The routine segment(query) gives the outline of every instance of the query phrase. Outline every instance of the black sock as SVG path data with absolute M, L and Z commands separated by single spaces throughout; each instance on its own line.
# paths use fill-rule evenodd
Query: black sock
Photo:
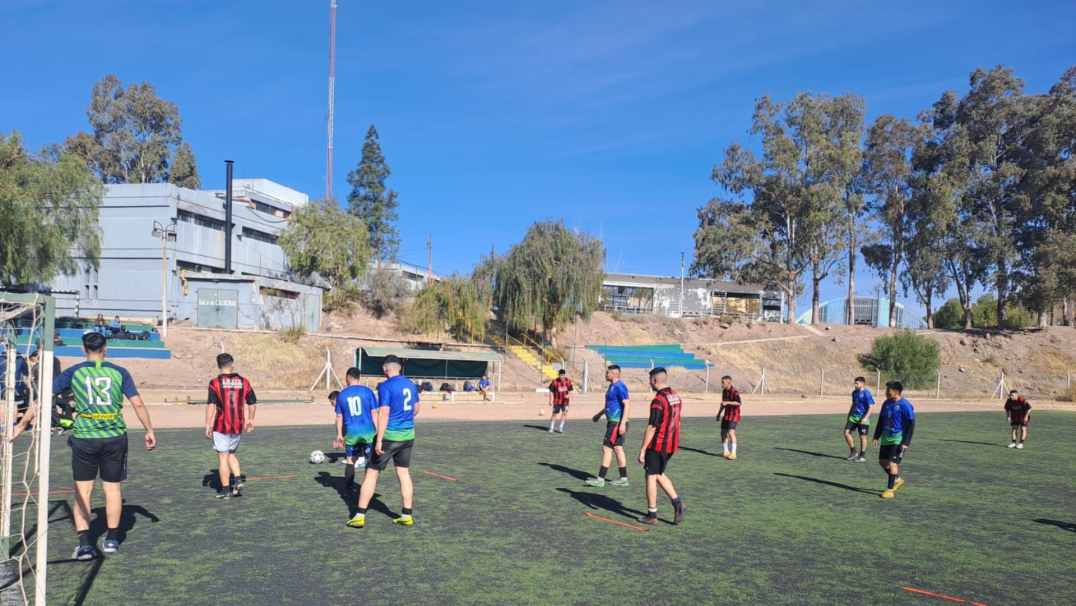
M 345 465 L 345 484 L 349 487 L 355 484 L 354 480 L 355 474 L 355 465 L 350 463 Z
M 599 472 L 598 477 L 603 480 L 604 480 L 608 472 L 608 467 L 606 466 L 601 466 Z
M 80 546 L 88 546 L 92 545 L 89 530 L 77 532 Z
M 117 540 L 118 529 L 111 528 L 107 530 L 106 540 Z
M 888 474 L 888 489 L 892 490 L 894 487 L 896 480 L 899 476 L 895 474 Z
M 657 508 L 649 508 L 648 506 L 648 510 L 647 517 L 652 518 L 656 518 L 657 516 Z
M 402 515 L 412 515 L 412 508 L 403 508 L 402 511 Z
M 627 467 L 619 467 L 620 477 L 622 478 L 626 478 L 627 476 Z
M 676 506 L 677 505 L 682 502 L 682 500 L 679 496 L 676 498 L 671 500 L 672 505 Z
M 368 509 L 360 507 L 360 508 L 357 509 L 357 514 L 365 515 Z
M 858 450 L 854 447 L 853 447 L 851 448 L 850 449 L 850 454 L 855 454 L 857 451 Z

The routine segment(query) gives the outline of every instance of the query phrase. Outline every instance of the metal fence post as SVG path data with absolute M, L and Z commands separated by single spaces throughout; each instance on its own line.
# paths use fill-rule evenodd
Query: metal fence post
M 824 369 L 821 364 L 818 364 L 820 371 L 820 396 L 824 396 Z
M 936 390 L 936 398 L 934 399 L 940 399 L 940 386 L 941 378 L 940 371 L 936 370 L 937 379 Z

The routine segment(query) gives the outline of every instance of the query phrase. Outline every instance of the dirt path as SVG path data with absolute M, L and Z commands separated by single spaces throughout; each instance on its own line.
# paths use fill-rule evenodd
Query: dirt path
M 449 402 L 439 399 L 440 394 L 425 396 L 420 411 L 419 422 L 444 421 L 523 421 L 548 422 L 548 394 L 526 393 L 499 394 L 498 402 L 464 401 Z M 783 396 L 745 396 L 743 417 L 807 414 L 844 414 L 848 409 L 847 397 L 803 398 Z M 317 395 L 314 403 L 262 404 L 258 406 L 255 419 L 258 427 L 300 425 L 333 425 L 335 415 L 325 396 Z M 158 428 L 205 427 L 205 406 L 171 402 L 164 404 L 161 393 L 147 392 L 142 395 L 146 399 L 154 426 Z M 1001 402 L 997 400 L 915 400 L 913 402 L 917 412 L 995 412 L 1002 418 Z M 586 422 L 603 407 L 603 394 L 593 393 L 574 398 L 569 415 L 569 423 Z M 684 417 L 704 417 L 716 415 L 720 404 L 716 396 L 702 397 L 685 396 Z M 633 403 L 630 417 L 635 420 L 645 419 L 648 414 L 649 396 L 639 396 Z M 310 398 L 309 392 L 269 392 L 258 394 L 263 400 Z M 1032 402 L 1036 410 L 1063 410 L 1076 411 L 1076 405 L 1050 402 Z M 124 411 L 129 427 L 138 428 L 139 424 L 130 407 L 126 406 Z

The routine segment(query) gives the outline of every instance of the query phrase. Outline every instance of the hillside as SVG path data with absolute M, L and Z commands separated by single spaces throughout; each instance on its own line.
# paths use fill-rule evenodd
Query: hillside
M 818 395 L 821 369 L 826 370 L 825 394 L 834 395 L 849 391 L 853 377 L 867 374 L 870 386 L 876 379 L 864 370 L 859 359 L 870 351 L 872 340 L 888 331 L 865 327 L 830 326 L 813 329 L 796 325 L 685 320 L 651 316 L 628 316 L 598 312 L 589 323 L 576 323 L 558 337 L 559 348 L 573 357 L 577 369 L 587 360 L 593 382 L 602 383 L 603 359 L 585 345 L 630 345 L 682 343 L 684 350 L 711 361 L 710 390 L 718 386 L 720 375 L 729 374 L 742 391 L 752 391 L 765 365 L 768 393 Z M 326 347 L 332 352 L 335 370 L 341 376 L 360 345 L 395 346 L 441 343 L 448 349 L 489 348 L 481 344 L 454 344 L 432 336 L 401 333 L 394 318 L 378 319 L 361 310 L 350 317 L 326 316 L 321 333 L 305 335 L 296 342 L 287 342 L 280 334 L 245 331 L 207 330 L 181 326 L 170 327 L 167 343 L 175 358 L 171 361 L 124 360 L 142 387 L 188 391 L 200 388 L 214 375 L 213 358 L 223 348 L 237 357 L 237 369 L 253 378 L 262 389 L 308 389 L 324 367 Z M 1006 384 L 1043 399 L 1066 390 L 1066 373 L 1076 373 L 1076 332 L 1071 328 L 1055 328 L 1007 331 L 922 331 L 925 335 L 940 342 L 943 361 L 941 393 L 943 397 L 987 398 L 997 385 L 1001 372 L 1006 374 Z M 530 391 L 541 385 L 538 371 L 508 354 L 501 379 L 504 391 Z M 703 372 L 673 371 L 672 383 L 683 392 L 702 392 L 705 384 Z M 645 386 L 645 370 L 626 371 L 628 382 L 639 387 Z M 493 331 L 503 331 L 502 325 L 494 325 Z

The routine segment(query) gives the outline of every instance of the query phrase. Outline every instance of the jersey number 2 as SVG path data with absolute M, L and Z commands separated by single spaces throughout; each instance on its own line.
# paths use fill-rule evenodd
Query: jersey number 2
M 404 396 L 404 404 L 403 409 L 406 411 L 411 411 L 413 407 L 412 407 L 411 403 L 412 397 L 412 391 L 408 388 L 404 388 L 402 392 Z

